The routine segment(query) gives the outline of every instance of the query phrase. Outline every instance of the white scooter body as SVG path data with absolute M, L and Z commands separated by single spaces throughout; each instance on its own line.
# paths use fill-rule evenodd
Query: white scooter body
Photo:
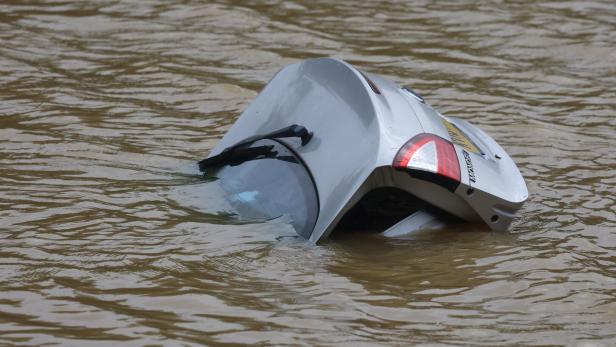
M 411 90 L 399 86 L 377 76 L 366 75 L 344 61 L 328 58 L 308 60 L 288 66 L 278 72 L 237 120 L 209 156 L 214 156 L 244 139 L 295 124 L 303 126 L 313 133 L 312 140 L 303 146 L 298 139 L 279 139 L 299 156 L 312 176 L 319 201 L 318 214 L 311 233 L 301 235 L 315 243 L 327 238 L 340 220 L 367 192 L 382 187 L 394 187 L 405 191 L 452 215 L 469 222 L 485 222 L 492 230 L 503 231 L 509 227 L 516 212 L 529 196 L 526 185 L 515 163 L 493 139 L 476 127 L 461 119 L 442 116 Z M 402 148 L 421 136 L 428 136 L 428 141 L 404 162 L 405 168 L 393 163 L 404 155 Z M 450 167 L 443 169 L 442 150 L 448 144 L 452 146 L 447 163 Z M 409 220 L 409 228 L 422 224 Z M 455 153 L 457 169 L 451 167 L 455 162 L 450 153 Z M 442 175 L 443 170 L 447 171 L 448 178 Z M 402 234 L 390 230 L 387 234 Z

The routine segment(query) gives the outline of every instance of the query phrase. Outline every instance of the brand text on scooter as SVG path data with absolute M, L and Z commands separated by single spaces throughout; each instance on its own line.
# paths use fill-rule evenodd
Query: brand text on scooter
M 473 183 L 477 182 L 476 181 L 476 178 L 473 166 L 470 155 L 466 150 L 462 150 L 465 160 L 469 177 L 469 180 Z

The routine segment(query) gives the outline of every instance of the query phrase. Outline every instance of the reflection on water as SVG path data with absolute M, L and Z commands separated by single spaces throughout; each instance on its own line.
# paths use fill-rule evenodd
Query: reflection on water
M 332 1 L 253 2 L 223 1 L 208 3 L 176 1 L 6 2 L 0 4 L 0 263 L 0 345 L 64 345 L 221 344 L 225 343 L 378 345 L 420 343 L 488 345 L 563 345 L 608 346 L 616 344 L 616 117 L 616 6 L 612 1 L 551 1 L 483 4 L 471 2 L 376 2 L 342 4 Z M 196 196 L 202 184 L 193 162 L 207 154 L 241 111 L 278 69 L 299 59 L 331 55 L 414 88 L 442 113 L 467 119 L 491 134 L 516 160 L 526 178 L 532 196 L 509 233 L 494 233 L 469 226 L 396 240 L 367 235 L 338 240 L 316 248 L 302 241 L 280 221 L 252 224 L 238 223 Z

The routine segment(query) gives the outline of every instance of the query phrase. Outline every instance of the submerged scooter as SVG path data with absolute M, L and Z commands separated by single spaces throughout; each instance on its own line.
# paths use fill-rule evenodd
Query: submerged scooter
M 417 230 L 443 227 L 452 221 L 480 222 L 497 231 L 506 230 L 528 196 L 527 187 L 515 163 L 490 136 L 462 119 L 444 116 L 430 107 L 422 97 L 408 88 L 399 86 L 377 76 L 365 74 L 344 61 L 328 58 L 308 60 L 288 66 L 278 72 L 237 120 L 207 158 L 199 162 L 199 169 L 220 187 L 233 211 L 227 211 L 244 218 L 268 219 L 283 218 L 304 238 L 316 243 L 325 240 L 335 229 L 364 228 L 390 236 L 399 236 Z

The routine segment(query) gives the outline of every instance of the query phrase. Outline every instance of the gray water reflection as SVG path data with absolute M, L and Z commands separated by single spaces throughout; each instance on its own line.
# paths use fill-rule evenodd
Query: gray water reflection
M 251 343 L 271 344 L 338 345 L 562 345 L 607 346 L 616 344 L 616 153 L 616 64 L 616 6 L 612 1 L 555 1 L 478 3 L 470 2 L 391 2 L 341 3 L 330 1 L 113 2 L 3 1 L 0 5 L 0 162 L 0 345 L 145 345 Z M 206 154 L 278 69 L 299 59 L 331 55 L 419 90 L 440 112 L 469 120 L 491 134 L 515 159 L 526 178 L 532 196 L 509 234 L 496 234 L 474 226 L 421 234 L 407 240 L 387 240 L 373 236 L 355 236 L 313 247 L 300 240 L 280 221 L 253 224 L 237 223 L 208 202 L 201 206 L 194 194 L 202 183 L 192 164 Z

